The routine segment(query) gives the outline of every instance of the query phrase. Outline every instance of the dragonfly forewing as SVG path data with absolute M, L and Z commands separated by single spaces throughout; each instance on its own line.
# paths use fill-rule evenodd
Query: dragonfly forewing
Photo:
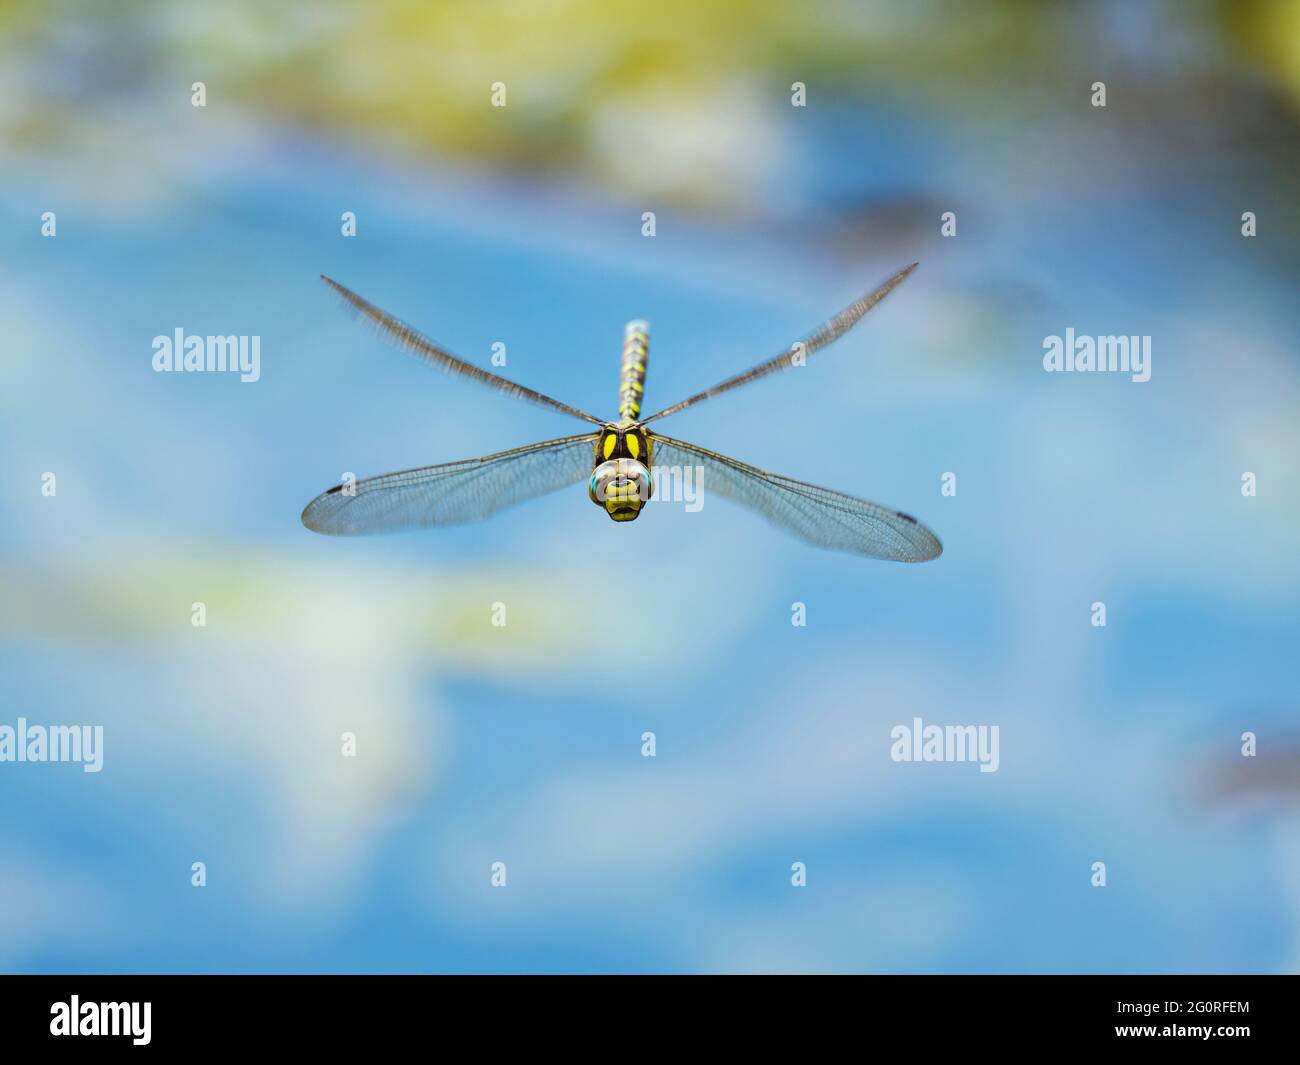
M 851 329 L 871 310 L 908 278 L 919 264 L 912 263 L 895 274 L 875 289 L 844 309 L 812 333 L 780 354 L 728 379 L 713 387 L 642 419 L 643 424 L 668 416 L 775 372 L 786 369 L 833 343 Z
M 408 324 L 378 307 L 329 277 L 321 274 L 321 278 L 339 297 L 343 303 L 393 344 L 453 373 L 479 382 L 508 395 L 600 425 L 602 419 L 529 388 L 480 368 L 448 352 Z

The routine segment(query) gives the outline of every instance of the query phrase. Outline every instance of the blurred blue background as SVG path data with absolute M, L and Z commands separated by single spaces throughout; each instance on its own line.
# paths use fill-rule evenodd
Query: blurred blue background
M 0 763 L 0 968 L 9 971 L 615 971 L 1156 972 L 1300 970 L 1300 728 L 1297 723 L 1300 455 L 1296 195 L 1300 20 L 1295 3 L 1094 5 L 604 4 L 183 4 L 0 3 L 1 442 L 10 484 L 0 498 L 0 723 L 103 724 L 105 768 Z M 707 494 L 701 512 L 654 505 L 636 524 L 613 526 L 574 488 L 469 527 L 366 540 L 320 538 L 300 526 L 301 506 L 338 478 L 465 458 L 582 430 L 580 425 L 434 372 L 343 315 L 316 276 L 325 272 L 483 367 L 504 342 L 507 377 L 612 417 L 623 322 L 651 321 L 647 411 L 757 363 L 913 259 L 919 271 L 854 332 L 808 366 L 675 416 L 663 430 L 767 468 L 914 512 L 946 545 L 938 562 L 906 567 L 816 551 Z M 1065 331 L 1152 336 L 1152 379 L 1043 373 L 1042 340 Z M 999 725 L 1001 768 L 891 762 L 889 729 L 919 716 L 929 723 Z M 261 379 L 152 372 L 153 336 L 260 334 Z M 1259 735 L 1259 759 L 1240 757 L 1242 732 Z

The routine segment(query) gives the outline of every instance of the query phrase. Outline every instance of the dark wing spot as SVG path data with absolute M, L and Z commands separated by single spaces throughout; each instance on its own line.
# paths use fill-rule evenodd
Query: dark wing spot
M 917 520 L 910 515 L 902 512 L 896 512 L 897 516 L 915 525 L 917 524 Z

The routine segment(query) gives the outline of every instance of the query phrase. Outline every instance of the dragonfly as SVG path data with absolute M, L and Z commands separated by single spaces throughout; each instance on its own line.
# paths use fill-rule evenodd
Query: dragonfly
M 321 277 L 347 307 L 394 345 L 448 371 L 519 399 L 583 420 L 597 428 L 480 457 L 346 481 L 318 495 L 304 509 L 301 520 L 308 529 L 328 535 L 358 535 L 457 524 L 484 519 L 509 506 L 586 481 L 589 498 L 617 523 L 636 520 L 655 491 L 655 472 L 694 469 L 700 491 L 726 498 L 757 513 L 800 539 L 817 546 L 884 560 L 919 562 L 937 558 L 943 549 L 937 536 L 908 513 L 770 472 L 657 431 L 660 420 L 804 361 L 844 335 L 917 269 L 913 262 L 780 354 L 644 418 L 641 414 L 648 358 L 649 324 L 639 319 L 625 325 L 617 420 L 603 419 L 461 359 L 333 279 Z

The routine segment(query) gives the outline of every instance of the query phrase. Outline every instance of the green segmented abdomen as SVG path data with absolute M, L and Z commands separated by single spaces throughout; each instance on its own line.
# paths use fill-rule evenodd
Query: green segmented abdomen
M 645 320 L 635 320 L 626 324 L 621 368 L 619 416 L 621 421 L 635 421 L 639 418 L 646 374 L 649 326 Z

